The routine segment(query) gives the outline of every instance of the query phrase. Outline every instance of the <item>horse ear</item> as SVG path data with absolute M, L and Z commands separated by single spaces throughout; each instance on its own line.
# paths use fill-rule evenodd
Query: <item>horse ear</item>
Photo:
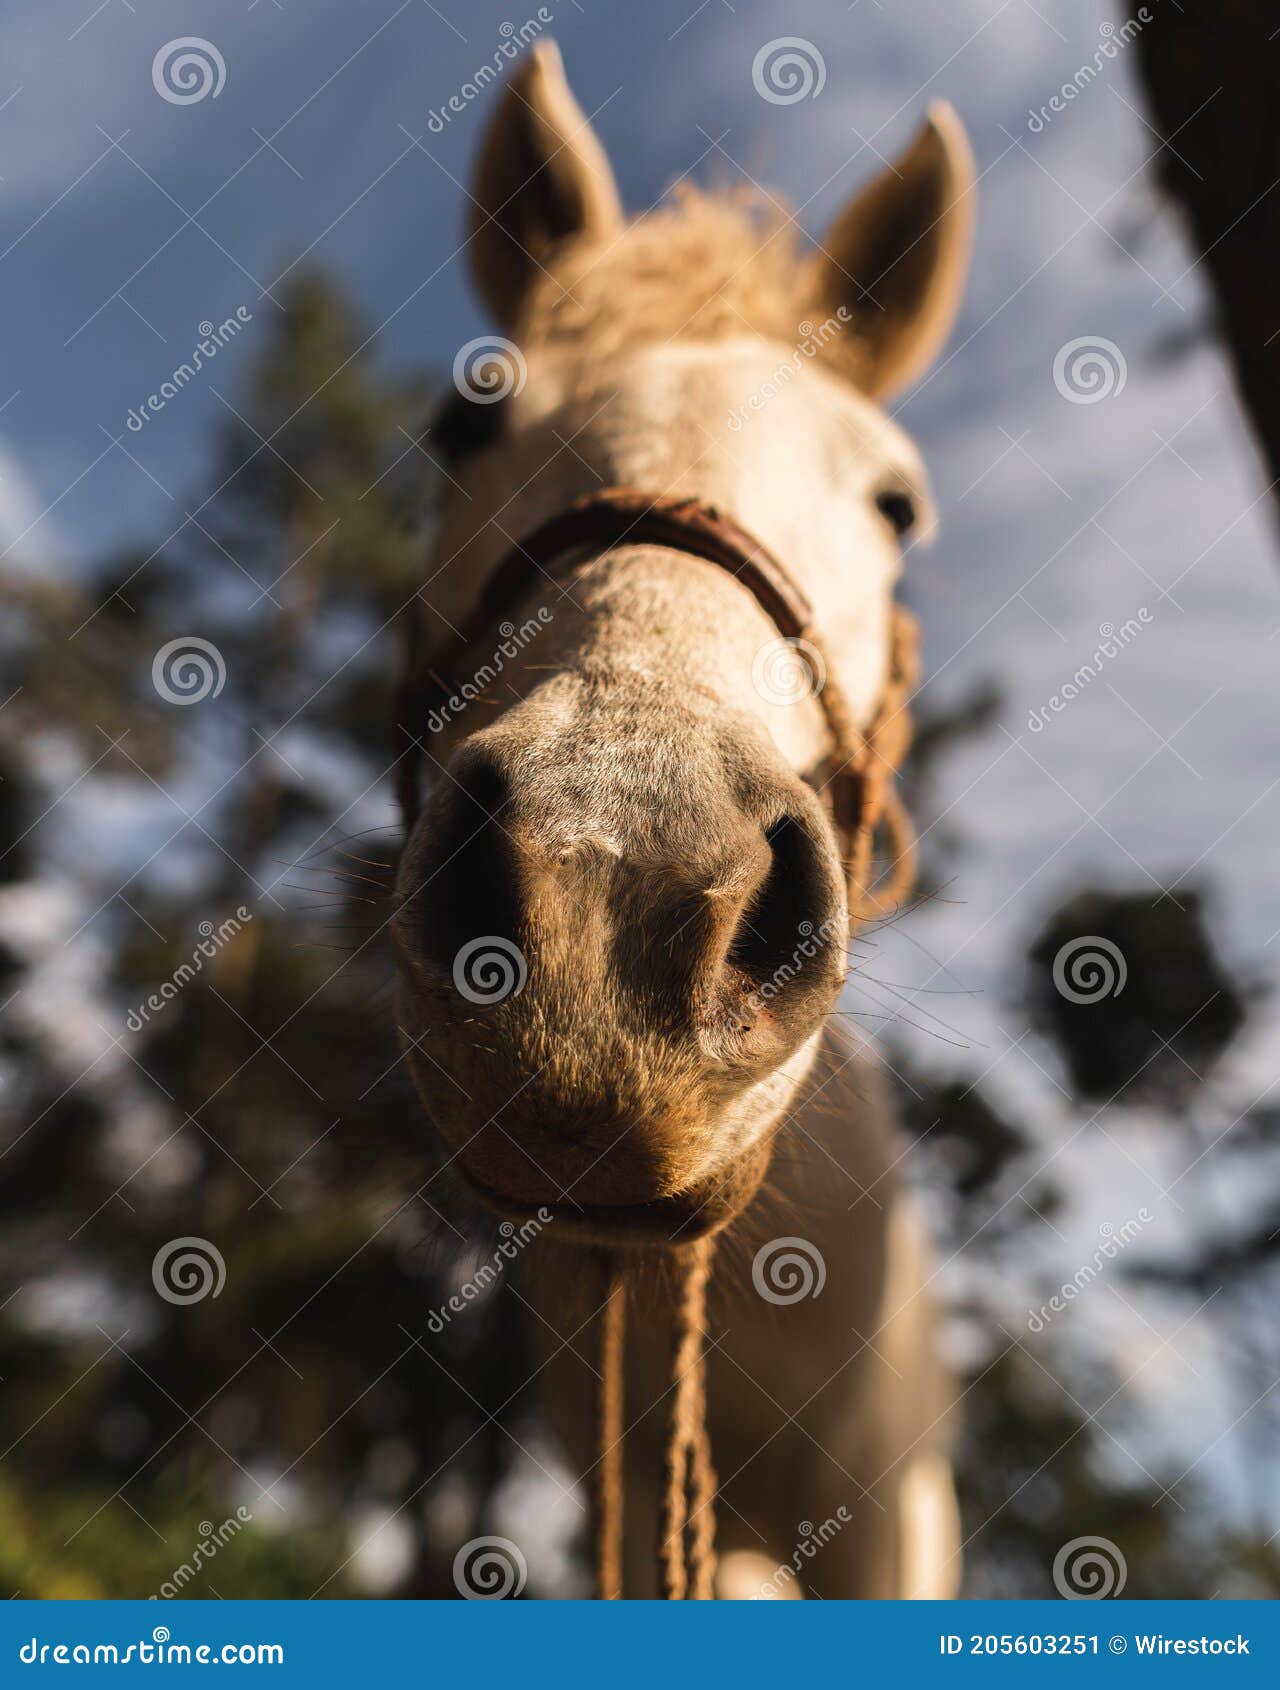
M 528 289 L 548 255 L 559 242 L 581 235 L 608 237 L 622 226 L 622 211 L 614 175 L 600 143 L 569 88 L 559 53 L 552 41 L 541 41 L 509 81 L 483 143 L 475 175 L 469 237 L 472 275 L 480 295 L 504 327 L 513 327 Z
M 823 306 L 845 309 L 850 331 L 866 356 L 864 382 L 873 396 L 883 397 L 913 382 L 938 355 L 957 317 L 972 245 L 976 177 L 972 151 L 962 123 L 948 102 L 932 103 L 927 120 L 907 150 L 856 197 L 839 216 L 811 263 L 810 283 Z

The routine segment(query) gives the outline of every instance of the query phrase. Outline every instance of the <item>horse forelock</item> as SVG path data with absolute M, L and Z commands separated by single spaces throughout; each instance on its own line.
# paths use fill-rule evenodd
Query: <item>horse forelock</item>
M 814 336 L 822 313 L 806 279 L 806 244 L 787 205 L 756 190 L 705 191 L 681 182 L 659 206 L 629 222 L 621 233 L 609 239 L 581 237 L 566 242 L 550 256 L 531 290 L 515 337 L 527 349 L 589 350 L 593 360 L 618 356 L 639 345 L 677 341 L 741 341 L 745 335 L 788 344 Z M 817 357 L 860 386 L 864 360 L 856 334 L 819 335 Z

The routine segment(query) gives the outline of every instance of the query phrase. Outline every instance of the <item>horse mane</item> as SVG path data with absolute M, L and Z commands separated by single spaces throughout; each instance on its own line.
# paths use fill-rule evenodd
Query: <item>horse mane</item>
M 795 346 L 817 336 L 816 357 L 857 382 L 861 361 L 856 336 L 822 327 L 830 312 L 814 297 L 803 238 L 786 204 L 753 189 L 706 191 L 682 182 L 653 210 L 638 217 L 612 238 L 582 237 L 564 243 L 550 255 L 526 305 L 516 337 L 523 347 L 589 348 L 592 358 L 613 358 L 640 345 L 678 341 L 707 343 L 751 336 Z

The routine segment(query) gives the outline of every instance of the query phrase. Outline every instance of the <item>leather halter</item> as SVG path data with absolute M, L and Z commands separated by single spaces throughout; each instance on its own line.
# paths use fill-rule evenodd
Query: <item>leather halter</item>
M 476 607 L 447 645 L 423 657 L 411 653 L 407 680 L 398 693 L 395 725 L 400 751 L 396 782 L 407 834 L 418 814 L 421 743 L 414 731 L 425 713 L 449 700 L 458 684 L 449 677 L 465 670 L 465 653 L 524 598 L 539 576 L 549 581 L 588 551 L 593 557 L 623 544 L 664 547 L 721 567 L 746 589 L 788 642 L 805 642 L 826 670 L 817 698 L 826 716 L 834 746 L 816 784 L 828 803 L 842 845 L 848 879 L 851 921 L 864 920 L 897 907 L 914 881 L 914 837 L 892 782 L 910 743 L 908 700 L 918 675 L 916 624 L 907 609 L 894 603 L 887 683 L 872 724 L 865 734 L 858 729 L 803 590 L 773 553 L 723 512 L 704 501 L 655 496 L 629 488 L 612 488 L 582 498 L 550 517 L 507 551 L 485 584 Z M 881 888 L 870 887 L 874 837 L 882 820 L 890 834 L 892 865 Z

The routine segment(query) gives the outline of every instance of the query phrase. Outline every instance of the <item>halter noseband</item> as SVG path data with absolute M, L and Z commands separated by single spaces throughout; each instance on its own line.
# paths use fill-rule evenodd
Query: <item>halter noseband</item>
M 630 488 L 612 488 L 584 497 L 550 517 L 508 550 L 485 584 L 476 607 L 447 645 L 421 658 L 411 651 L 407 680 L 397 696 L 395 729 L 400 750 L 396 784 L 407 833 L 419 813 L 421 745 L 414 729 L 425 713 L 450 698 L 461 657 L 523 598 L 539 576 L 550 581 L 584 550 L 598 554 L 624 544 L 664 547 L 717 565 L 747 589 L 787 642 L 804 644 L 818 654 L 826 675 L 817 694 L 834 743 L 818 787 L 827 800 L 842 849 L 848 879 L 851 923 L 874 918 L 896 909 L 914 884 L 914 836 L 892 782 L 910 744 L 909 697 L 918 676 L 916 623 L 906 608 L 894 603 L 887 680 L 873 723 L 864 735 L 857 726 L 804 592 L 773 553 L 724 513 L 704 501 L 650 495 Z M 875 834 L 882 821 L 890 835 L 890 865 L 882 885 L 870 886 Z
M 664 547 L 717 565 L 749 592 L 786 641 L 807 643 L 826 669 L 817 695 L 830 729 L 832 749 L 817 785 L 829 806 L 847 870 L 851 925 L 898 907 L 914 883 L 914 836 L 892 783 L 910 744 L 908 701 L 918 674 L 916 621 L 904 607 L 893 605 L 887 681 L 870 729 L 859 731 L 815 623 L 808 598 L 774 554 L 731 519 L 706 502 L 653 496 L 628 488 L 614 488 L 581 499 L 546 520 L 506 553 L 482 590 L 479 602 L 449 643 L 451 656 L 439 649 L 420 659 L 411 649 L 407 680 L 397 696 L 395 729 L 400 750 L 396 781 L 407 834 L 418 814 L 421 744 L 414 731 L 427 711 L 447 701 L 456 689 L 449 677 L 474 643 L 516 606 L 539 575 L 548 581 L 586 551 L 594 556 L 623 544 Z M 682 1287 L 675 1312 L 659 1562 L 664 1597 L 704 1599 L 713 1596 L 715 1479 L 706 1424 L 705 1305 L 714 1241 L 710 1234 L 681 1249 Z M 612 1600 L 622 1595 L 623 1405 L 626 1279 L 620 1256 L 605 1253 L 605 1299 L 599 1314 L 598 1454 L 595 1469 L 597 1595 Z M 876 831 L 883 821 L 890 838 L 890 865 L 880 886 L 870 886 Z

